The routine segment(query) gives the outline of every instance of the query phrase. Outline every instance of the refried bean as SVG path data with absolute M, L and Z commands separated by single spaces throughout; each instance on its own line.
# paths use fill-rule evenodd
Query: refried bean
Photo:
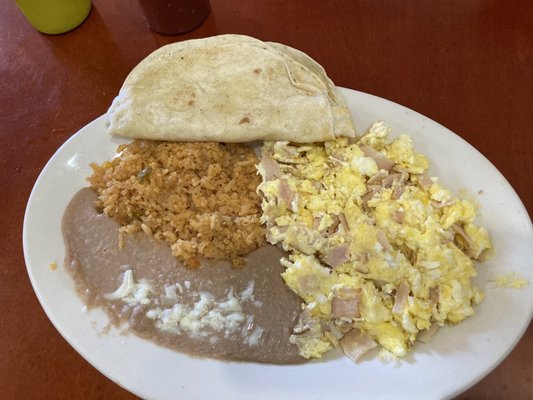
M 125 236 L 123 249 L 118 248 L 118 223 L 95 209 L 96 194 L 90 188 L 83 188 L 74 196 L 64 213 L 62 227 L 66 253 L 65 268 L 73 277 L 77 290 L 89 308 L 100 307 L 106 311 L 112 325 L 119 327 L 125 321 L 128 327 L 126 331 L 156 343 L 187 354 L 221 359 L 283 364 L 303 363 L 305 359 L 299 356 L 297 347 L 289 339 L 301 311 L 301 299 L 285 285 L 280 275 L 283 269 L 279 261 L 285 254 L 275 246 L 265 245 L 247 255 L 247 266 L 236 270 L 225 260 L 212 265 L 203 265 L 195 270 L 184 268 L 172 254 L 167 245 L 140 232 Z M 119 289 L 128 276 L 132 283 L 126 291 Z
M 119 245 L 125 243 L 122 235 L 142 231 L 158 240 L 169 244 L 173 255 L 187 266 L 194 268 L 200 266 L 200 259 L 229 260 L 235 266 L 243 266 L 244 256 L 265 243 L 265 232 L 260 222 L 260 202 L 256 189 L 260 182 L 255 166 L 259 162 L 253 149 L 247 145 L 204 142 L 168 142 L 144 140 L 135 140 L 131 144 L 118 146 L 118 156 L 111 161 L 106 161 L 102 165 L 92 164 L 93 174 L 88 180 L 98 195 L 97 208 L 121 224 Z

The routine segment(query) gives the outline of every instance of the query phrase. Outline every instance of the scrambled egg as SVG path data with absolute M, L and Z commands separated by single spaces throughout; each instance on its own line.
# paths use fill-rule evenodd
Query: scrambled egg
M 427 174 L 429 163 L 425 155 L 415 152 L 410 136 L 402 135 L 389 142 L 390 129 L 382 122 L 376 122 L 355 144 L 345 137 L 330 142 L 300 145 L 284 142 L 265 142 L 258 170 L 264 179 L 257 191 L 262 195 L 263 222 L 267 228 L 267 240 L 274 245 L 280 243 L 290 256 L 281 260 L 286 269 L 282 275 L 286 284 L 303 299 L 303 314 L 290 340 L 299 347 L 301 355 L 307 358 L 317 357 L 339 344 L 347 355 L 355 360 L 366 350 L 378 346 L 396 356 L 404 356 L 420 333 L 448 323 L 456 324 L 474 313 L 473 307 L 482 300 L 483 294 L 470 283 L 476 273 L 474 262 L 483 260 L 491 246 L 487 231 L 474 223 L 476 211 L 472 202 L 457 199 L 433 177 Z
M 494 287 L 499 288 L 525 289 L 529 284 L 528 280 L 521 275 L 515 272 L 511 272 L 506 275 L 502 275 L 495 277 L 492 281 Z

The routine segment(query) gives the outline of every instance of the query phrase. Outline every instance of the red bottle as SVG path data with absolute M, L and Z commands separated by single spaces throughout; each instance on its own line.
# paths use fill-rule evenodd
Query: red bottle
M 149 27 L 156 32 L 169 35 L 184 33 L 192 30 L 200 25 L 206 18 L 210 10 L 210 4 L 209 0 L 139 0 L 140 4 L 144 11 Z

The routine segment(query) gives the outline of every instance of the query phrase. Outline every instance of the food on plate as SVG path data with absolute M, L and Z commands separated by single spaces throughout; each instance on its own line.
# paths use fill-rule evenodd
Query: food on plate
M 289 47 L 239 35 L 223 35 L 171 44 L 152 53 L 130 73 L 108 112 L 106 120 L 109 134 L 137 139 L 128 145 L 119 146 L 117 157 L 100 165 L 92 164 L 93 174 L 89 179 L 93 192 L 83 188 L 71 202 L 64 216 L 63 229 L 67 252 L 66 264 L 88 305 L 103 306 L 115 324 L 128 321 L 134 333 L 171 347 L 198 355 L 276 363 L 305 362 L 289 339 L 301 309 L 300 299 L 282 282 L 280 259 L 285 253 L 265 242 L 265 230 L 260 221 L 260 200 L 256 192 L 260 179 L 254 166 L 259 162 L 252 147 L 235 143 L 261 140 L 322 141 L 342 136 L 353 137 L 355 133 L 350 114 L 343 99 L 321 66 L 305 54 Z M 247 265 L 243 269 L 230 269 L 228 261 L 235 266 Z
M 173 255 L 167 244 L 156 240 L 142 231 L 125 236 L 122 248 L 118 246 L 119 223 L 96 210 L 97 194 L 89 188 L 84 188 L 75 195 L 65 211 L 62 227 L 66 250 L 65 267 L 73 277 L 79 292 L 89 307 L 103 307 L 115 325 L 125 322 L 129 324 L 128 330 L 151 341 L 188 354 L 233 360 L 243 360 L 281 364 L 301 363 L 305 361 L 298 353 L 298 348 L 288 341 L 301 309 L 301 301 L 284 283 L 280 275 L 282 268 L 279 261 L 284 252 L 270 245 L 263 246 L 247 255 L 246 268 L 233 268 L 229 262 L 222 262 L 214 266 L 204 265 L 196 269 L 184 268 Z
M 355 133 L 349 112 L 343 99 L 320 65 L 305 54 L 287 46 L 264 42 L 244 35 L 222 35 L 213 37 L 173 43 L 156 50 L 137 65 L 128 76 L 107 114 L 108 129 L 111 134 L 135 138 L 181 141 L 249 142 L 256 140 L 288 140 L 294 142 L 313 142 L 333 139 L 340 136 L 354 137 Z
M 252 147 L 240 144 L 202 143 L 183 143 L 136 140 L 127 145 L 121 145 L 117 150 L 118 156 L 100 165 L 92 164 L 94 173 L 89 179 L 91 186 L 98 194 L 97 207 L 121 224 L 120 232 L 124 234 L 142 231 L 170 245 L 173 255 L 190 267 L 198 267 L 202 259 L 229 260 L 236 266 L 243 266 L 244 256 L 264 244 L 264 230 L 259 220 L 261 211 L 256 189 L 260 181 L 255 169 L 258 160 Z
M 404 134 L 389 142 L 390 129 L 383 122 L 377 122 L 357 141 L 341 138 L 323 143 L 298 144 L 287 142 L 265 142 L 262 149 L 262 160 L 258 167 L 263 180 L 258 190 L 262 197 L 263 221 L 266 225 L 268 242 L 281 245 L 290 254 L 281 260 L 286 269 L 282 275 L 288 286 L 304 300 L 304 310 L 291 338 L 305 358 L 318 357 L 338 344 L 349 358 L 357 360 L 367 351 L 378 346 L 386 353 L 395 356 L 404 356 L 420 334 L 447 323 L 455 324 L 474 313 L 474 307 L 484 296 L 470 281 L 477 274 L 473 264 L 484 259 L 491 246 L 487 231 L 474 223 L 476 211 L 471 202 L 455 198 L 434 178 L 428 175 L 429 163 L 425 156 L 415 151 L 410 137 Z
M 390 130 L 383 122 L 374 123 L 366 134 L 357 139 L 347 105 L 322 67 L 306 54 L 280 43 L 267 43 L 242 35 L 226 35 L 165 45 L 147 57 L 129 75 L 107 114 L 108 133 L 137 139 L 119 147 L 115 159 L 92 166 L 91 189 L 82 189 L 69 204 L 62 223 L 67 253 L 66 264 L 87 304 L 104 308 L 115 324 L 127 322 L 135 334 L 184 352 L 218 358 L 275 363 L 296 363 L 316 358 L 338 345 L 354 362 L 375 347 L 392 356 L 404 356 L 416 340 L 427 341 L 440 325 L 454 324 L 473 314 L 483 295 L 472 283 L 475 262 L 484 260 L 492 246 L 486 229 L 475 224 L 476 211 L 473 202 L 456 198 L 428 173 L 429 161 L 414 149 L 410 137 L 402 134 L 390 142 Z M 237 143 L 263 140 L 258 159 L 252 146 Z

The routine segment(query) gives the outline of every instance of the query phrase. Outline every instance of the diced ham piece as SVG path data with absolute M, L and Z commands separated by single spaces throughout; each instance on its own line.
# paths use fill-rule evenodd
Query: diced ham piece
M 261 153 L 261 160 L 259 164 L 259 168 L 263 170 L 265 181 L 269 181 L 282 175 L 279 164 L 275 160 L 269 156 L 267 152 L 263 150 Z
M 358 329 L 354 328 L 342 337 L 339 342 L 342 349 L 345 355 L 355 362 L 364 354 L 377 346 L 377 343 L 373 340 L 371 336 L 366 333 Z
M 403 211 L 398 210 L 394 212 L 393 217 L 395 221 L 401 224 L 403 224 L 403 223 L 405 219 L 405 212 Z
M 345 320 L 340 319 L 335 320 L 335 324 L 334 325 L 335 329 L 339 334 L 338 338 L 337 336 L 336 338 L 338 344 L 338 340 L 343 336 L 353 329 L 352 323 L 353 322 Z
M 361 200 L 364 206 L 367 206 L 368 201 L 372 199 L 376 192 L 370 190 L 361 197 Z
M 298 288 L 304 293 L 308 295 L 313 295 L 319 289 L 320 285 L 319 280 L 317 276 L 313 274 L 303 275 L 298 276 L 297 280 Z
M 379 183 L 385 178 L 388 176 L 388 172 L 384 170 L 379 170 L 378 172 L 368 179 L 367 184 L 372 184 Z
M 283 164 L 303 164 L 307 161 L 302 153 L 306 151 L 305 146 L 296 146 L 288 145 L 288 142 L 278 141 L 274 142 L 273 149 L 273 155 L 274 159 Z
M 453 200 L 451 200 L 447 202 L 443 202 L 431 201 L 432 206 L 437 209 L 449 206 L 453 204 L 454 204 L 455 201 Z
M 290 206 L 290 205 L 294 198 L 294 194 L 290 187 L 288 183 L 285 179 L 280 179 L 279 182 L 278 190 L 279 198 L 285 205 Z
M 340 161 L 346 161 L 346 156 L 341 152 L 336 152 L 331 155 L 331 156 L 337 160 Z
M 390 251 L 393 249 L 388 240 L 384 232 L 380 230 L 378 230 L 377 235 L 377 240 L 382 247 L 383 247 L 385 251 Z
M 367 189 L 373 193 L 380 193 L 382 191 L 383 187 L 379 184 L 368 184 L 367 187 Z
M 363 144 L 359 146 L 363 152 L 364 152 L 365 156 L 372 158 L 376 162 L 378 169 L 381 169 L 389 171 L 394 167 L 395 163 L 383 154 L 377 151 L 369 145 Z
M 370 254 L 367 252 L 363 252 L 358 254 L 358 258 L 361 262 L 366 263 L 368 263 L 370 259 Z
M 404 187 L 405 183 L 409 177 L 409 174 L 405 172 L 397 173 L 393 173 L 389 174 L 387 171 L 381 170 L 370 178 L 367 182 L 367 186 L 369 190 L 369 193 L 375 192 L 379 192 L 383 189 L 393 188 L 392 198 L 396 200 L 402 195 L 404 191 Z M 377 183 L 380 186 L 376 186 Z
M 405 187 L 397 185 L 393 190 L 392 196 L 392 199 L 397 200 L 401 197 L 404 192 L 404 188 Z
M 294 326 L 293 332 L 295 335 L 304 336 L 311 335 L 315 332 L 317 327 L 319 327 L 319 323 L 318 319 L 314 318 L 311 313 L 309 309 L 305 308 L 299 316 L 298 321 L 295 327 Z
M 399 314 L 403 313 L 407 300 L 410 290 L 409 284 L 403 280 L 397 289 L 395 297 L 395 300 L 392 311 L 395 313 Z
M 343 229 L 344 233 L 348 233 L 350 230 L 345 216 L 343 212 L 338 215 L 340 223 L 340 227 Z
M 403 186 L 409 177 L 409 174 L 405 172 L 400 172 L 402 173 L 393 173 L 389 174 L 386 178 L 383 179 L 381 183 L 384 188 Z
M 466 244 L 468 248 L 472 248 L 473 243 L 471 239 L 461 226 L 457 224 L 455 224 L 451 226 L 452 231 L 457 235 L 464 239 L 464 241 Z
M 438 305 L 440 297 L 440 292 L 439 287 L 434 287 L 429 290 L 429 300 Z
M 400 175 L 399 173 L 394 173 L 389 175 L 381 181 L 381 183 L 382 187 L 387 189 L 392 187 L 395 181 L 398 180 L 398 179 Z
M 341 153 L 337 152 L 330 155 L 330 158 L 334 165 L 335 164 L 337 166 L 341 166 L 346 165 L 346 157 Z
M 333 268 L 336 268 L 342 264 L 350 259 L 350 250 L 347 245 L 343 244 L 344 245 L 338 245 L 329 249 L 325 255 L 324 262 Z
M 332 300 L 331 311 L 331 316 L 334 318 L 347 318 L 351 319 L 360 317 L 360 313 L 359 306 L 361 299 L 361 289 L 356 288 L 344 287 L 337 291 L 334 296 Z
M 433 182 L 430 176 L 427 171 L 424 171 L 424 173 L 420 175 L 420 179 L 419 181 L 422 187 L 425 188 L 429 188 L 433 183 Z

